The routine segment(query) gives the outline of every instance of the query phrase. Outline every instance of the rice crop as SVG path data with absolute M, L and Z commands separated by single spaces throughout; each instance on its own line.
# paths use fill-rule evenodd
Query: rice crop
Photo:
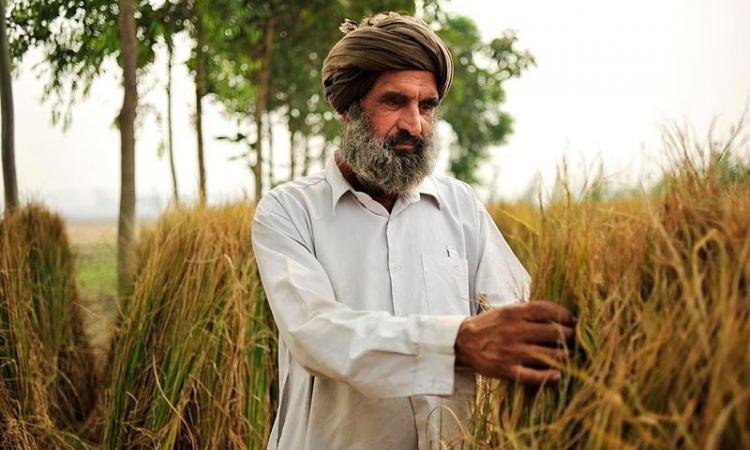
M 562 181 L 549 201 L 534 209 L 528 203 L 494 205 L 492 215 L 533 277 L 532 298 L 553 300 L 572 309 L 577 317 L 576 341 L 570 361 L 560 367 L 564 377 L 556 387 L 528 388 L 509 382 L 480 379 L 471 430 L 467 435 L 443 442 L 445 446 L 482 449 L 750 449 L 750 169 L 731 155 L 747 151 L 747 140 L 741 140 L 737 127 L 727 140 L 700 143 L 683 131 L 671 128 L 665 135 L 665 151 L 678 157 L 678 163 L 667 170 L 656 192 L 605 198 L 590 193 L 598 188 L 595 184 L 577 194 Z
M 73 262 L 62 219 L 37 205 L 30 205 L 4 217 L 0 223 L 0 448 L 30 449 L 43 448 L 83 448 L 86 444 L 74 434 L 87 418 L 95 403 L 96 381 L 93 358 L 85 336 L 73 273 Z
M 245 204 L 169 212 L 139 239 L 137 275 L 132 294 L 121 306 L 121 321 L 113 347 L 111 381 L 103 414 L 103 449 L 163 448 L 218 449 L 264 449 L 273 416 L 274 400 L 272 396 L 275 373 L 275 333 L 257 274 L 250 241 L 250 227 L 253 209 Z

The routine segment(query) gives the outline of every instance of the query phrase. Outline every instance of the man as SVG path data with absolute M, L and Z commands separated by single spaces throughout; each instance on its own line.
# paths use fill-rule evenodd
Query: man
M 259 270 L 279 332 L 280 406 L 268 449 L 436 449 L 439 439 L 452 436 L 465 426 L 474 389 L 474 373 L 538 384 L 554 382 L 561 374 L 548 364 L 568 356 L 560 342 L 572 338 L 572 318 L 567 310 L 547 302 L 520 302 L 528 296 L 529 277 L 468 185 L 449 177 L 431 175 L 437 155 L 432 129 L 436 109 L 452 82 L 452 60 L 445 45 L 424 23 L 410 17 L 387 12 L 357 24 L 347 21 L 341 28 L 346 34 L 331 50 L 323 66 L 324 94 L 345 121 L 341 145 L 324 172 L 283 185 L 269 192 L 258 205 L 253 224 L 253 243 Z M 480 314 L 479 299 L 485 299 L 494 309 Z

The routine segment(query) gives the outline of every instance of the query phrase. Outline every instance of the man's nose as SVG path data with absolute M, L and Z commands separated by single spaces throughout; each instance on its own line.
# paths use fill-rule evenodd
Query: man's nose
M 408 132 L 413 136 L 417 136 L 421 135 L 422 127 L 419 111 L 419 108 L 417 104 L 403 107 L 399 119 L 398 127 Z

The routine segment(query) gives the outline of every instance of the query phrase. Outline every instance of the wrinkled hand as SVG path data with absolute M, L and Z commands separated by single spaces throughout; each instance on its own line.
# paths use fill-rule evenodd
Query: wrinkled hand
M 456 356 L 456 365 L 472 367 L 477 373 L 490 377 L 517 381 L 524 384 L 538 385 L 557 381 L 560 377 L 560 371 L 549 366 L 550 360 L 562 362 L 569 358 L 568 350 L 562 345 L 572 343 L 574 336 L 574 317 L 565 307 L 546 301 L 532 301 L 498 308 L 465 319 L 461 324 L 455 344 Z

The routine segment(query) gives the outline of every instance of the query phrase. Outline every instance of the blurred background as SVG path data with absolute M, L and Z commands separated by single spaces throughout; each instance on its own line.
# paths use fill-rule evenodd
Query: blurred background
M 371 2 L 365 6 L 342 2 L 301 3 L 214 1 L 201 6 L 192 2 L 138 1 L 139 98 L 136 128 L 136 211 L 139 219 L 154 219 L 175 197 L 169 154 L 171 149 L 179 201 L 195 202 L 200 190 L 196 130 L 196 55 L 205 57 L 202 116 L 205 193 L 209 204 L 256 196 L 252 166 L 258 161 L 255 104 L 259 94 L 257 66 L 266 44 L 262 18 L 276 16 L 269 100 L 262 114 L 262 189 L 317 170 L 336 144 L 337 120 L 321 95 L 319 70 L 326 51 L 341 34 L 336 28 L 345 16 L 358 19 L 364 14 L 387 8 L 415 13 L 431 23 L 450 44 L 458 64 L 457 81 L 439 127 L 443 156 L 437 170 L 471 180 L 485 200 L 520 198 L 538 187 L 549 188 L 564 157 L 573 179 L 601 171 L 616 187 L 629 188 L 649 183 L 666 159 L 660 151 L 660 126 L 683 122 L 703 136 L 715 118 L 719 127 L 728 127 L 742 113 L 750 94 L 750 3 L 744 0 L 638 0 L 618 3 L 576 0 L 566 2 L 514 1 Z M 12 52 L 16 60 L 13 72 L 17 179 L 21 200 L 38 200 L 74 222 L 116 223 L 120 188 L 120 136 L 115 122 L 123 100 L 115 1 L 10 1 L 6 10 Z M 196 52 L 197 30 L 191 15 L 202 6 L 203 53 Z M 172 144 L 169 148 L 168 86 L 171 82 Z M 294 175 L 290 162 L 290 143 L 294 144 Z

